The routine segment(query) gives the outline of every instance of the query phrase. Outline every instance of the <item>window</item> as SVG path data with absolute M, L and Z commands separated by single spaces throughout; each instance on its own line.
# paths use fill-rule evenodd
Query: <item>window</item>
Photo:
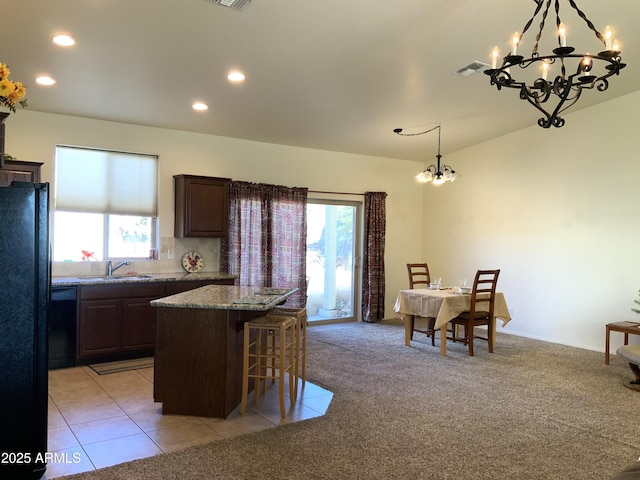
M 115 258 L 149 258 L 151 249 L 155 249 L 157 244 L 156 222 L 157 212 L 157 156 L 63 146 L 57 146 L 56 151 L 56 177 L 55 208 L 53 222 L 53 261 L 105 260 Z

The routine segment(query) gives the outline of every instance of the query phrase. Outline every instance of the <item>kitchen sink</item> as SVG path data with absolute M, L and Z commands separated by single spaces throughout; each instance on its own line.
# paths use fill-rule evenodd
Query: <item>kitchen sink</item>
M 86 280 L 103 280 L 107 281 L 118 280 L 124 280 L 149 279 L 153 277 L 150 275 L 145 275 L 139 274 L 141 275 L 115 275 L 111 276 L 103 275 L 97 275 L 79 276 L 78 278 Z

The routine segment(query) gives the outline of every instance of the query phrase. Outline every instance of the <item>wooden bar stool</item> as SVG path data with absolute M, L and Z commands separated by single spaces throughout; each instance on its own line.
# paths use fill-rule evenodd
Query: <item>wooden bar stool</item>
M 293 317 L 296 324 L 296 339 L 295 370 L 296 382 L 298 378 L 301 379 L 301 386 L 304 387 L 306 380 L 306 343 L 307 321 L 307 312 L 305 308 L 298 309 L 294 308 L 276 307 L 268 312 L 267 317 L 276 316 L 286 316 Z
M 258 400 L 261 382 L 263 395 L 266 391 L 266 381 L 271 378 L 273 384 L 277 379 L 279 382 L 279 397 L 281 418 L 286 418 L 286 412 L 284 404 L 284 393 L 285 375 L 288 375 L 289 385 L 290 406 L 294 405 L 297 394 L 297 383 L 295 379 L 296 329 L 296 323 L 293 316 L 265 316 L 256 318 L 244 324 L 243 369 L 243 378 L 242 397 L 240 409 L 241 414 L 245 414 L 248 394 L 249 379 L 254 379 L 254 387 L 253 402 Z

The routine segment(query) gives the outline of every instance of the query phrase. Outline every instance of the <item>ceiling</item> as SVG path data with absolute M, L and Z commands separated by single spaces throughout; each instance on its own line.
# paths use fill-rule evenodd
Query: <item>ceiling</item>
M 422 136 L 400 137 L 392 129 L 403 128 L 405 133 L 416 133 L 442 124 L 442 155 L 536 124 L 539 114 L 513 91 L 498 92 L 483 73 L 462 77 L 454 72 L 473 61 L 490 62 L 489 55 L 495 44 L 506 54 L 513 31 L 521 31 L 536 6 L 532 0 L 454 0 L 254 0 L 242 11 L 200 0 L 18 0 L 2 11 L 0 60 L 11 67 L 11 79 L 27 84 L 30 110 L 159 127 L 280 144 L 417 161 L 432 161 L 437 149 L 437 132 Z M 640 89 L 640 34 L 633 21 L 640 13 L 640 5 L 629 0 L 578 0 L 579 6 L 602 32 L 608 23 L 616 29 L 627 66 L 618 77 L 613 77 L 607 92 L 587 91 L 570 112 Z M 601 45 L 564 0 L 560 12 L 578 52 L 597 52 Z M 66 49 L 53 45 L 51 39 L 56 33 L 69 33 L 78 44 Z M 247 77 L 243 85 L 230 84 L 225 77 L 232 68 L 242 70 Z M 58 81 L 53 87 L 36 86 L 35 77 L 46 72 Z M 537 30 L 535 23 L 519 49 L 531 52 L 533 37 Z M 207 112 L 196 112 L 190 107 L 195 100 L 209 104 Z M 549 18 L 548 36 L 556 18 Z

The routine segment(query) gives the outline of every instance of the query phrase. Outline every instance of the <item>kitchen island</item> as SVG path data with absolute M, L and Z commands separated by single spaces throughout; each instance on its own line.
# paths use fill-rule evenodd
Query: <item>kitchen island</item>
M 297 289 L 274 289 L 219 285 L 210 285 L 152 301 L 151 305 L 157 308 L 157 314 L 154 378 L 154 401 L 163 403 L 162 414 L 178 414 L 225 418 L 240 404 L 242 391 L 243 331 L 245 322 L 265 314 L 295 293 Z

